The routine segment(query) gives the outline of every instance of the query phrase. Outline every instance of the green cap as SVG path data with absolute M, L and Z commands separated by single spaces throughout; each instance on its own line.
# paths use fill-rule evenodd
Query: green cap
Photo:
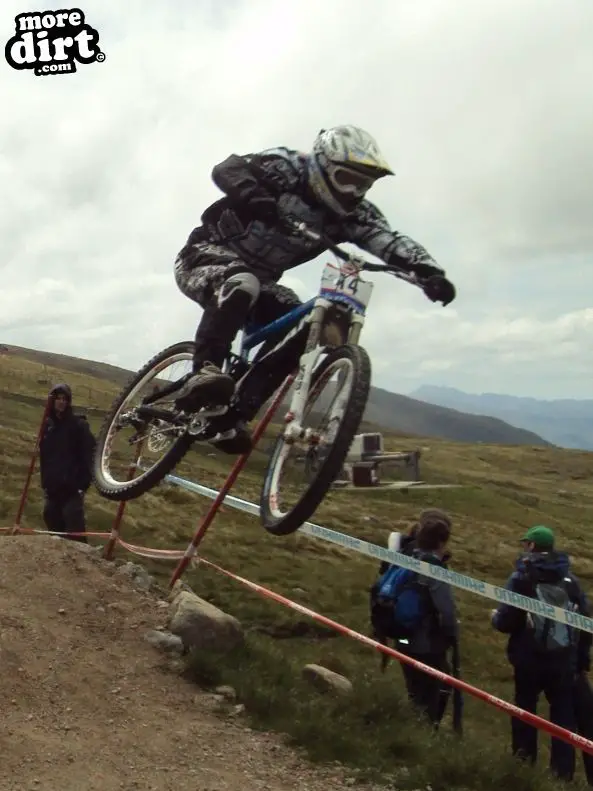
M 551 528 L 541 525 L 537 525 L 528 529 L 527 531 L 521 539 L 521 542 L 532 542 L 540 549 L 553 549 L 554 545 L 554 534 Z

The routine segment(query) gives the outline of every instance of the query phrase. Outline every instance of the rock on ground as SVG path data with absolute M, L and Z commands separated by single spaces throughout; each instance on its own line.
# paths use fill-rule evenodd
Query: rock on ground
M 335 692 L 343 694 L 350 693 L 353 689 L 351 681 L 342 675 L 316 664 L 308 664 L 303 668 L 302 675 L 307 680 L 320 691 L 325 692 Z
M 170 605 L 168 626 L 173 635 L 180 637 L 186 647 L 201 650 L 213 650 L 230 651 L 242 644 L 244 639 L 243 631 L 241 625 L 237 619 L 197 596 L 192 592 L 181 590 L 173 599 Z
M 180 791 L 184 789 L 216 791 L 294 791 L 341 791 L 349 786 L 339 768 L 310 766 L 299 754 L 284 745 L 280 736 L 250 731 L 243 716 L 222 720 L 217 714 L 218 696 L 208 694 L 164 668 L 166 657 L 145 640 L 146 632 L 162 627 L 166 614 L 156 597 L 137 589 L 109 563 L 65 540 L 54 541 L 42 536 L 0 537 L 0 733 L 0 791 L 122 791 Z

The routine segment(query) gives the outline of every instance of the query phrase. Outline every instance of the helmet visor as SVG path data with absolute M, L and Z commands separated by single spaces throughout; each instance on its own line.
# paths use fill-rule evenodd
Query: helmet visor
M 338 165 L 335 165 L 329 169 L 328 174 L 333 185 L 337 191 L 347 194 L 360 195 L 364 195 L 370 188 L 374 182 L 375 178 L 346 167 Z

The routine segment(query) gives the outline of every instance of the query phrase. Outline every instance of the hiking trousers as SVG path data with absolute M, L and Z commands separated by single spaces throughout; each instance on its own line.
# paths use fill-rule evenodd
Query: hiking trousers
M 514 668 L 515 693 L 514 703 L 519 707 L 536 715 L 539 697 L 543 692 L 549 704 L 549 718 L 551 722 L 572 732 L 576 732 L 576 723 L 574 701 L 574 678 L 569 666 L 561 667 L 541 663 Z M 513 754 L 532 763 L 536 763 L 538 744 L 538 729 L 513 717 L 511 721 Z M 559 778 L 565 780 L 572 780 L 575 772 L 575 752 L 572 746 L 560 740 L 551 738 L 550 771 Z
M 589 683 L 588 678 L 584 675 L 578 675 L 574 683 L 574 693 L 575 713 L 578 733 L 588 739 L 593 741 L 593 691 Z M 588 785 L 593 786 L 593 755 L 582 751 L 583 763 Z
M 48 531 L 69 534 L 86 532 L 86 524 L 84 508 L 84 494 L 77 492 L 73 494 L 54 496 L 46 495 L 43 512 L 44 521 Z M 81 542 L 88 543 L 86 536 L 66 535 L 61 537 Z
M 401 662 L 402 670 L 409 699 L 426 717 L 433 726 L 438 726 L 443 718 L 451 691 L 451 687 L 444 684 L 438 679 L 405 663 Z M 401 645 L 397 647 L 413 659 L 447 674 L 451 676 L 451 670 L 446 653 L 414 654 L 403 650 Z

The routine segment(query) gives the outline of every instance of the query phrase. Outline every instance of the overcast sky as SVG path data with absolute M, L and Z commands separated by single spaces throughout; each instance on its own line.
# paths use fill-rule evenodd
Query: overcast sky
M 232 152 L 243 153 L 279 144 L 307 150 L 319 128 L 344 123 L 362 125 L 374 134 L 398 175 L 375 186 L 369 197 L 381 207 L 394 227 L 423 242 L 458 286 L 458 300 L 446 309 L 432 304 L 413 288 L 378 275 L 362 340 L 373 358 L 375 385 L 405 393 L 424 383 L 539 397 L 592 397 L 593 319 L 593 4 L 590 0 L 343 0 L 174 0 L 89 0 L 81 5 L 89 23 L 99 30 L 106 62 L 79 67 L 77 74 L 41 77 L 0 64 L 0 267 L 0 341 L 82 356 L 136 368 L 167 344 L 193 336 L 200 309 L 178 292 L 173 277 L 173 260 L 205 207 L 220 194 L 209 179 L 212 166 Z M 291 272 L 284 280 L 306 299 L 314 294 L 320 275 L 320 259 Z M 0 10 L 3 43 L 13 34 L 15 14 L 32 10 L 24 1 L 3 0 Z M 64 4 L 35 1 L 33 10 L 60 9 Z

